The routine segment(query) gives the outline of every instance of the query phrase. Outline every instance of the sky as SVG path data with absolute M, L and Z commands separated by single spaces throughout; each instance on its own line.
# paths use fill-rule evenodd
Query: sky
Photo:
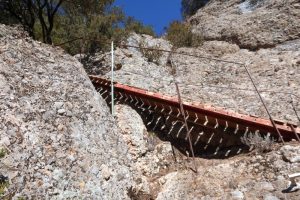
M 133 17 L 147 25 L 151 25 L 154 29 L 157 34 L 160 35 L 164 32 L 164 27 L 168 26 L 169 23 L 174 20 L 181 20 L 181 11 L 180 13 L 181 5 L 181 0 L 116 0 L 115 3 L 116 6 L 120 6 L 125 12 L 129 16 L 133 16 Z

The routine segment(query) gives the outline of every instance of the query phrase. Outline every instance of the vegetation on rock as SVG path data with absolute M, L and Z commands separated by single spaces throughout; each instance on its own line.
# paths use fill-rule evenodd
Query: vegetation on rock
M 250 150 L 255 150 L 259 153 L 263 153 L 268 152 L 272 150 L 272 145 L 274 144 L 274 140 L 269 136 L 264 136 L 266 137 L 261 136 L 258 132 L 252 133 L 251 131 L 251 133 L 244 135 L 241 139 L 242 143 L 243 143 L 249 147 L 250 147 Z
M 5 157 L 6 153 L 6 152 L 5 148 L 0 148 L 0 158 L 1 158 Z
M 76 54 L 82 51 L 89 53 L 104 50 L 111 39 L 119 42 L 124 39 L 133 31 L 139 33 L 154 35 L 153 29 L 149 26 L 145 26 L 140 22 L 131 17 L 127 17 L 120 8 L 113 6 L 114 0 L 105 0 L 101 1 L 89 0 L 84 1 L 78 0 L 69 1 L 63 0 L 47 0 L 43 1 L 39 0 L 0 0 L 0 9 L 4 11 L 0 15 L 0 23 L 11 24 L 21 24 L 24 28 L 34 38 L 49 44 L 60 44 L 70 40 L 74 40 L 73 42 L 67 43 L 63 46 L 70 54 Z M 83 40 L 75 40 L 79 38 L 86 38 Z
M 175 47 L 195 47 L 200 46 L 203 42 L 202 36 L 198 34 L 193 33 L 192 30 L 191 26 L 189 24 L 185 24 L 178 21 L 173 21 L 169 26 L 166 31 L 167 31 L 166 35 L 166 39 L 170 41 Z
M 10 185 L 9 184 L 8 181 L 3 181 L 5 182 L 1 182 L 0 185 L 0 197 L 2 197 L 5 193 L 6 188 Z
M 148 46 L 145 41 L 146 40 L 142 40 L 139 44 L 140 49 L 142 54 L 147 60 L 148 62 L 152 62 L 156 64 L 159 64 L 159 60 L 162 55 L 162 51 L 157 50 L 162 48 L 161 47 L 159 44 L 157 44 L 154 46 L 148 47 Z

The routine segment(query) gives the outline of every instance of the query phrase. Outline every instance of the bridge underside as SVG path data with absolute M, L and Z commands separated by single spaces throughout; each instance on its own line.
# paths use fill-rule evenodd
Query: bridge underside
M 186 129 L 184 120 L 178 116 L 181 114 L 178 110 L 172 114 L 168 114 L 163 112 L 159 109 L 155 109 L 155 107 L 150 108 L 146 106 L 143 107 L 141 103 L 134 102 L 118 100 L 117 103 L 120 104 L 125 104 L 130 106 L 137 111 L 143 120 L 146 127 L 149 132 L 154 132 L 161 140 L 165 141 L 169 141 L 180 151 L 184 154 L 190 153 L 188 154 L 191 155 L 188 140 L 188 133 Z M 226 157 L 238 154 L 243 152 L 248 151 L 248 147 L 241 143 L 240 137 L 242 137 L 241 133 L 233 135 L 230 130 L 222 132 L 220 130 L 214 129 L 206 125 L 207 126 L 202 125 L 191 120 L 187 120 L 188 125 L 191 139 L 195 155 L 200 156 L 209 156 Z M 109 106 L 111 102 L 107 102 Z M 170 112 L 172 110 L 167 110 Z
M 188 104 L 184 104 L 185 115 L 188 127 L 189 133 L 186 128 L 183 116 L 180 110 L 180 104 L 175 100 L 165 96 L 155 93 L 144 92 L 143 90 L 122 85 L 123 84 L 115 84 L 115 104 L 126 104 L 130 106 L 138 112 L 142 118 L 148 130 L 154 132 L 160 139 L 169 141 L 178 149 L 184 153 L 189 152 L 189 148 L 188 135 L 190 135 L 195 155 L 200 156 L 206 156 L 227 157 L 235 155 L 249 150 L 250 149 L 241 142 L 241 137 L 247 134 L 258 132 L 262 135 L 269 135 L 275 139 L 278 139 L 278 135 L 267 120 L 253 118 L 229 112 L 219 111 L 216 109 L 212 111 Z M 107 80 L 93 77 L 90 77 L 97 90 L 107 102 L 109 106 L 111 105 L 110 84 Z M 296 127 L 291 128 L 287 125 L 278 124 L 279 128 L 283 134 L 285 141 L 291 140 L 297 135 L 299 135 L 299 129 Z M 292 128 L 295 128 L 293 133 Z

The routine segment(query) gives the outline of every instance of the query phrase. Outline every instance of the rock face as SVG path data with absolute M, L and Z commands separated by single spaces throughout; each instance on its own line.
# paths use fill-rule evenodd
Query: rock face
M 296 39 L 300 37 L 300 4 L 298 0 L 288 0 L 284 1 L 280 0 L 230 0 L 226 1 L 220 0 L 211 0 L 205 7 L 201 9 L 193 16 L 188 20 L 193 26 L 195 31 L 201 33 L 204 37 L 205 40 L 216 40 L 229 41 L 238 45 L 242 48 L 254 50 L 271 47 L 284 42 Z
M 124 105 L 116 105 L 116 120 L 117 124 L 121 130 L 121 133 L 128 146 L 128 151 L 134 160 L 131 167 L 132 167 L 134 174 L 134 179 L 136 183 L 133 188 L 135 195 L 141 194 L 145 195 L 149 197 L 153 197 L 153 181 L 151 181 L 155 176 L 159 175 L 161 171 L 170 169 L 169 168 L 172 163 L 172 150 L 171 146 L 169 142 L 163 142 L 159 141 L 154 134 L 150 132 L 148 133 L 144 124 L 141 118 L 136 111 L 128 106 Z
M 300 123 L 296 114 L 299 115 L 300 109 L 299 99 L 300 95 L 300 51 L 285 50 L 284 52 L 278 48 L 288 48 L 287 46 L 281 45 L 271 49 L 261 49 L 255 52 L 244 49 L 240 49 L 237 45 L 221 41 L 207 41 L 203 46 L 196 49 L 186 48 L 182 48 L 177 51 L 196 55 L 212 57 L 223 60 L 227 60 L 239 63 L 246 63 L 247 67 L 271 114 L 274 118 L 295 123 Z M 226 108 L 241 113 L 254 115 L 262 117 L 268 118 L 267 114 L 249 78 L 243 65 L 232 63 L 221 62 L 202 58 L 194 58 L 181 55 L 173 56 L 174 63 L 176 63 L 178 76 L 181 81 L 180 86 L 184 97 L 191 100 Z
M 292 192 L 287 192 L 290 185 L 287 175 L 295 173 L 300 171 L 300 167 L 299 152 L 300 148 L 297 142 L 282 146 L 278 145 L 273 146 L 273 151 L 264 154 L 253 152 L 245 156 L 238 156 L 227 159 L 206 159 L 196 158 L 197 175 L 187 167 L 192 166 L 191 161 L 184 159 L 180 153 L 176 152 L 176 162 L 174 161 L 170 144 L 165 142 L 154 142 L 148 141 L 151 137 L 150 133 L 145 133 L 145 127 L 137 113 L 128 106 L 118 105 L 116 107 L 117 123 L 122 131 L 122 135 L 129 146 L 129 151 L 136 160 L 132 165 L 135 175 L 136 184 L 133 189 L 132 196 L 133 199 L 155 199 L 159 200 L 176 199 L 201 199 L 205 200 L 226 199 L 262 199 L 266 200 L 271 199 L 285 199 L 298 200 L 300 196 L 300 191 Z
M 295 0 L 282 1 L 278 0 L 231 0 L 227 1 L 213 0 L 188 20 L 194 27 L 194 31 L 203 35 L 205 40 L 202 46 L 197 48 L 181 48 L 171 55 L 167 53 L 158 55 L 159 59 L 149 59 L 149 53 L 133 48 L 117 48 L 115 52 L 116 65 L 115 80 L 128 85 L 175 96 L 174 79 L 178 82 L 183 99 L 221 107 L 238 112 L 268 118 L 267 114 L 262 105 L 245 70 L 244 65 L 248 68 L 271 114 L 275 118 L 295 123 L 299 123 L 297 116 L 300 112 L 300 52 L 299 1 Z M 214 160 L 196 159 L 199 173 L 195 175 L 184 163 L 190 163 L 179 158 L 176 163 L 172 162 L 172 154 L 169 144 L 156 144 L 150 151 L 145 135 L 145 128 L 136 114 L 128 107 L 119 106 L 120 115 L 117 119 L 125 140 L 129 144 L 129 151 L 135 159 L 133 166 L 136 174 L 139 178 L 135 193 L 149 194 L 154 199 L 260 199 L 299 199 L 299 191 L 292 193 L 284 193 L 289 184 L 287 175 L 300 171 L 299 158 L 299 143 L 276 148 L 271 152 L 262 155 L 254 153 L 245 156 L 243 155 L 224 160 Z M 133 34 L 127 41 L 128 45 L 153 47 L 171 51 L 172 47 L 166 40 Z M 110 53 L 96 55 L 94 59 L 102 61 L 100 66 L 94 65 L 94 73 L 110 78 Z M 170 56 L 173 67 L 166 59 Z M 193 57 L 176 53 L 193 54 Z M 177 76 L 173 76 L 175 70 Z M 130 115 L 134 119 L 128 119 Z M 231 62 L 222 62 L 226 60 Z
M 8 189 L 5 194 L 7 198 L 50 199 L 128 199 L 127 191 L 132 185 L 132 176 L 129 168 L 130 158 L 126 152 L 127 147 L 122 139 L 117 135 L 119 131 L 115 125 L 107 107 L 104 101 L 94 89 L 81 65 L 77 60 L 66 54 L 60 49 L 51 47 L 32 40 L 19 30 L 2 25 L 0 25 L 0 145 L 1 151 L 6 153 L 0 157 L 0 174 L 8 177 L 9 181 Z
M 285 146 L 281 148 L 281 152 L 283 156 L 283 159 L 288 162 L 295 163 L 300 163 L 300 148 L 288 145 Z
M 197 160 L 198 164 L 198 174 L 194 174 L 192 171 L 188 170 L 173 172 L 161 177 L 159 181 L 161 184 L 161 191 L 158 193 L 157 200 L 174 199 L 201 199 L 205 200 L 224 199 L 289 199 L 298 200 L 300 196 L 299 191 L 292 193 L 283 193 L 289 187 L 289 180 L 286 175 L 300 171 L 300 162 L 289 163 L 284 161 L 283 156 L 283 148 L 286 151 L 291 151 L 289 149 L 294 148 L 291 152 L 295 151 L 299 151 L 299 146 L 285 146 L 267 154 L 259 155 L 253 155 L 245 157 L 237 157 L 226 160 L 207 160 L 201 159 Z
M 206 41 L 201 47 L 195 48 L 180 48 L 175 51 L 179 53 L 191 54 L 197 56 L 213 57 L 222 60 L 228 60 L 234 62 L 246 64 L 270 112 L 274 118 L 295 123 L 299 123 L 297 116 L 300 111 L 300 104 L 299 100 L 300 94 L 300 53 L 295 43 L 287 42 L 270 49 L 261 49 L 255 52 L 245 49 L 241 49 L 238 45 L 229 43 L 224 41 Z M 180 89 L 184 100 L 200 102 L 204 104 L 209 104 L 217 107 L 221 107 L 241 113 L 253 115 L 268 118 L 268 116 L 256 93 L 243 65 L 216 61 L 203 58 L 183 55 L 174 53 L 171 57 L 173 65 L 176 69 L 176 79 L 179 83 Z M 122 83 L 173 96 L 177 95 L 174 85 L 171 66 L 166 63 L 167 53 L 161 55 L 161 63 L 149 62 L 147 58 L 137 49 L 129 48 L 125 49 L 117 48 L 115 53 L 116 59 L 116 65 L 115 80 Z M 142 37 L 150 47 L 154 44 L 160 44 L 162 49 L 170 50 L 172 46 L 166 41 L 161 43 L 162 39 L 134 35 L 127 41 L 131 45 L 138 46 Z M 110 67 L 110 55 L 107 53 L 98 57 L 103 63 L 100 69 L 104 67 L 108 72 Z M 104 74 L 109 80 L 110 72 Z
M 139 116 L 131 107 L 124 105 L 116 105 L 116 121 L 118 122 L 118 126 L 120 127 L 122 135 L 127 144 L 130 153 L 135 160 L 143 155 L 145 155 L 148 149 L 147 150 L 147 145 L 145 141 L 147 140 L 148 133 L 145 126 L 144 125 L 142 120 Z
M 120 82 L 147 89 L 153 91 L 159 91 L 163 88 L 169 88 L 170 82 L 172 78 L 169 74 L 170 69 L 165 67 L 167 61 L 168 53 L 163 53 L 158 56 L 158 60 L 155 62 L 150 62 L 143 52 L 138 49 L 129 47 L 131 48 L 124 49 L 126 48 L 116 48 L 115 53 L 115 79 Z M 92 74 L 99 75 L 103 75 L 109 79 L 110 78 L 111 60 L 111 56 L 110 51 L 106 53 L 101 53 L 94 55 L 88 65 L 85 65 L 85 69 Z M 146 47 L 159 48 L 163 49 L 170 50 L 172 46 L 169 42 L 161 38 L 157 39 L 147 35 L 142 35 L 132 34 L 128 39 L 127 44 L 130 45 L 140 47 L 138 46 Z M 101 64 L 98 64 L 92 65 L 97 62 L 101 60 Z

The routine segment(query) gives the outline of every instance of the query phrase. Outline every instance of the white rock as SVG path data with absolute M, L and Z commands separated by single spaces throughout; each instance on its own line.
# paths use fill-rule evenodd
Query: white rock
M 55 101 L 54 106 L 57 110 L 61 108 L 64 104 L 64 102 L 56 102 Z
M 293 163 L 300 162 L 300 146 L 294 146 L 286 145 L 284 146 L 280 149 L 282 154 L 283 158 L 288 161 Z
M 146 137 L 148 137 L 147 129 L 146 128 L 139 114 L 134 110 L 130 107 L 125 105 L 116 105 L 116 120 L 118 124 L 118 125 L 122 131 L 122 135 L 129 147 L 129 151 L 131 154 L 133 158 L 138 159 L 137 158 L 142 156 L 143 155 L 147 152 L 147 144 Z
M 66 112 L 65 109 L 60 109 L 56 112 L 59 114 L 64 114 Z
M 104 165 L 101 165 L 100 169 L 102 176 L 105 180 L 109 180 L 111 176 L 111 171 L 109 167 L 103 164 Z
M 9 146 L 11 144 L 10 141 L 9 137 L 6 136 L 6 137 L 1 138 L 0 143 L 0 145 L 4 145 Z
M 275 196 L 271 194 L 268 194 L 264 196 L 264 200 L 278 200 L 280 199 Z
M 260 182 L 261 189 L 268 191 L 274 191 L 274 189 L 273 185 L 269 182 L 262 182 L 261 184 Z
M 236 200 L 240 200 L 244 199 L 244 195 L 241 191 L 237 190 L 235 190 L 231 192 L 232 198 Z

